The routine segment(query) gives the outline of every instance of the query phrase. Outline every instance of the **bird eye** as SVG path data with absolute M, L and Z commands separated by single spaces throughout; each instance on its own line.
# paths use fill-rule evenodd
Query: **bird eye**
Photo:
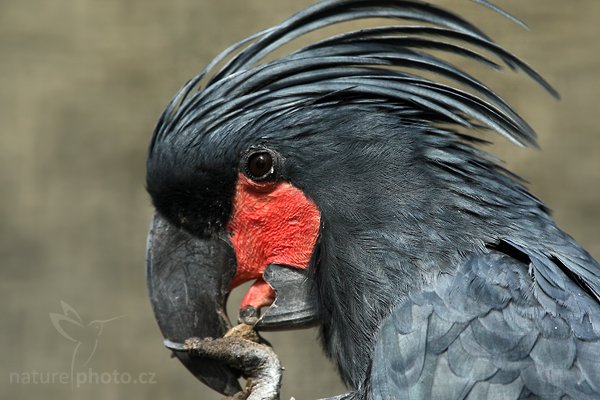
M 273 168 L 273 160 L 271 155 L 267 152 L 260 152 L 252 155 L 248 158 L 248 170 L 253 178 L 259 179 L 264 178 L 272 172 Z
M 259 181 L 274 180 L 276 177 L 276 170 L 278 162 L 278 158 L 276 153 L 267 149 L 256 149 L 245 157 L 245 162 L 244 169 L 247 176 L 255 181 Z

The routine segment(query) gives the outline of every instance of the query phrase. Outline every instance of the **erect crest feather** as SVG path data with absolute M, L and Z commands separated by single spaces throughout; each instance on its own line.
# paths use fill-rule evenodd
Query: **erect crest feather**
M 543 78 L 521 60 L 499 46 L 472 24 L 457 15 L 419 0 L 325 0 L 307 8 L 279 24 L 240 41 L 222 52 L 180 90 L 167 107 L 158 123 L 151 145 L 151 153 L 155 143 L 185 131 L 189 144 L 198 143 L 202 136 L 241 113 L 250 110 L 272 110 L 279 113 L 303 103 L 315 102 L 339 92 L 338 101 L 382 102 L 412 107 L 431 116 L 432 122 L 454 123 L 469 128 L 476 126 L 492 129 L 519 145 L 536 145 L 536 133 L 506 102 L 473 76 L 435 55 L 431 51 L 454 54 L 499 70 L 503 64 L 514 70 L 521 70 L 557 98 L 557 93 Z M 298 37 L 327 26 L 349 21 L 375 18 L 392 19 L 395 24 L 357 30 L 327 38 L 270 62 L 261 62 L 265 57 Z M 522 25 L 520 21 L 485 0 L 471 0 L 488 7 Z M 419 71 L 436 75 L 457 85 L 444 84 L 419 75 Z M 418 25 L 397 24 L 396 21 L 407 21 Z M 225 61 L 224 66 L 218 71 L 217 66 Z

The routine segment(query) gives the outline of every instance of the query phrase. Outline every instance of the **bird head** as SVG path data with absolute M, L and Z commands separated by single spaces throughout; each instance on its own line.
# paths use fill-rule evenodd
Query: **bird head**
M 149 235 L 147 259 L 149 289 L 156 317 L 166 339 L 179 342 L 191 336 L 220 337 L 230 325 L 224 309 L 228 293 L 243 282 L 254 281 L 240 305 L 240 319 L 264 330 L 320 325 L 326 350 L 336 362 L 346 382 L 356 386 L 365 373 L 374 332 L 399 295 L 430 280 L 463 251 L 475 249 L 504 227 L 494 219 L 494 213 L 505 212 L 506 204 L 545 211 L 538 201 L 522 194 L 526 191 L 488 155 L 472 146 L 482 141 L 463 133 L 469 129 L 491 129 L 520 145 L 535 145 L 535 134 L 525 121 L 487 86 L 442 58 L 447 53 L 499 70 L 503 64 L 526 73 L 555 95 L 554 91 L 539 75 L 460 16 L 420 1 L 322 1 L 277 25 L 229 47 L 180 90 L 166 108 L 153 134 L 147 162 L 147 188 L 156 210 Z M 385 18 L 393 24 L 346 32 L 320 41 L 271 61 L 262 60 L 276 49 L 309 32 L 336 23 L 368 18 Z M 217 364 L 178 354 L 186 366 L 211 387 L 227 395 L 237 391 L 236 372 Z M 486 2 L 480 2 L 507 16 L 504 12 Z
M 109 319 L 101 320 L 94 320 L 88 323 L 87 326 L 89 328 L 95 333 L 96 337 L 100 336 L 102 334 L 105 324 L 123 318 L 124 316 L 120 315 L 122 316 L 117 316 Z

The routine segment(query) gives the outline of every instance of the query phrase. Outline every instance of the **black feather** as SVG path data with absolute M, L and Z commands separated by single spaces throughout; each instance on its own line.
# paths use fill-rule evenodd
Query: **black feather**
M 480 399 L 519 399 L 524 393 L 541 398 L 594 399 L 600 394 L 597 376 L 598 358 L 591 362 L 599 347 L 600 332 L 585 338 L 574 336 L 558 327 L 576 324 L 580 310 L 567 306 L 560 316 L 554 316 L 533 297 L 527 298 L 529 280 L 526 265 L 511 257 L 492 250 L 490 253 L 470 259 L 454 277 L 442 277 L 431 286 L 413 294 L 394 310 L 383 326 L 374 357 L 374 365 L 380 365 L 372 370 L 373 399 L 407 398 Z M 441 320 L 445 331 L 452 332 L 446 353 L 436 346 L 436 333 Z M 422 332 L 429 338 L 425 349 L 406 341 L 412 340 L 412 332 Z M 463 314 L 464 308 L 474 309 L 462 302 L 474 302 L 480 304 L 475 313 Z M 432 292 L 437 292 L 434 310 L 427 304 Z M 591 297 L 583 297 L 580 305 L 595 306 Z M 405 319 L 405 315 L 424 314 L 425 318 Z M 417 365 L 414 360 L 429 360 L 428 367 L 421 361 Z M 493 301 L 499 296 L 505 299 L 501 302 Z M 472 291 L 474 283 L 480 289 Z M 397 363 L 401 359 L 406 365 Z
M 535 133 L 500 97 L 470 75 L 435 57 L 415 49 L 420 48 L 448 51 L 497 68 L 499 65 L 465 46 L 472 45 L 488 51 L 512 68 L 522 70 L 554 95 L 559 95 L 542 77 L 520 60 L 494 43 L 477 28 L 458 16 L 429 4 L 414 0 L 373 1 L 346 0 L 320 2 L 274 27 L 251 36 L 231 46 L 214 59 L 203 71 L 185 85 L 168 106 L 157 126 L 151 148 L 165 136 L 182 132 L 197 124 L 194 130 L 199 135 L 213 127 L 214 120 L 227 120 L 235 109 L 241 110 L 257 106 L 252 100 L 259 98 L 262 104 L 279 105 L 294 101 L 299 93 L 305 96 L 313 91 L 311 87 L 302 87 L 315 82 L 293 78 L 306 74 L 312 79 L 320 74 L 319 84 L 334 83 L 342 77 L 368 78 L 373 68 L 363 69 L 367 76 L 361 75 L 355 66 L 377 66 L 379 78 L 397 78 L 398 72 L 390 67 L 401 66 L 438 73 L 474 90 L 474 96 L 465 96 L 465 100 L 447 104 L 447 98 L 440 95 L 437 102 L 428 101 L 425 97 L 396 90 L 394 96 L 384 96 L 399 103 L 416 103 L 425 111 L 437 114 L 445 121 L 448 117 L 436 103 L 454 110 L 453 114 L 464 114 L 450 119 L 465 125 L 463 121 L 471 119 L 499 132 L 520 145 L 535 144 Z M 434 26 L 392 26 L 360 30 L 327 39 L 266 64 L 258 63 L 266 56 L 280 47 L 309 32 L 337 23 L 365 18 L 382 18 L 424 22 Z M 230 56 L 229 62 L 202 87 L 201 83 L 219 63 Z M 376 101 L 381 94 L 367 90 L 360 98 Z M 471 106 L 476 98 L 478 103 L 487 105 L 482 112 L 476 112 Z M 507 16 L 509 15 L 486 1 L 477 1 Z M 297 91 L 282 91 L 282 81 Z M 435 41 L 423 37 L 428 35 L 442 38 Z M 491 104 L 476 96 L 483 95 Z M 384 86 L 380 80 L 375 86 Z M 425 85 L 428 80 L 420 78 Z M 452 88 L 456 94 L 459 88 Z M 231 99 L 238 99 L 233 105 Z
M 584 398 L 600 391 L 598 379 L 590 372 L 596 367 L 600 326 L 600 265 L 552 222 L 547 208 L 489 154 L 472 147 L 483 142 L 460 131 L 491 129 L 518 145 L 536 146 L 536 133 L 512 107 L 482 81 L 443 58 L 449 54 L 495 70 L 504 66 L 526 74 L 555 97 L 559 95 L 537 72 L 461 17 L 420 0 L 325 0 L 305 9 L 280 24 L 244 39 L 222 52 L 180 90 L 166 108 L 157 125 L 149 150 L 147 187 L 159 212 L 196 234 L 210 234 L 227 226 L 241 156 L 250 146 L 266 146 L 277 150 L 286 161 L 281 176 L 317 203 L 322 221 L 319 262 L 311 271 L 323 317 L 322 338 L 326 353 L 334 360 L 355 398 L 363 398 L 372 386 L 375 398 L 493 398 L 523 398 L 530 395 L 566 395 Z M 392 23 L 388 25 L 336 34 L 271 61 L 263 61 L 277 50 L 309 32 L 342 22 L 383 17 Z M 485 0 L 473 0 L 518 23 L 522 22 Z M 592 354 L 573 360 L 573 348 Z M 554 344 L 561 347 L 557 353 L 548 353 Z

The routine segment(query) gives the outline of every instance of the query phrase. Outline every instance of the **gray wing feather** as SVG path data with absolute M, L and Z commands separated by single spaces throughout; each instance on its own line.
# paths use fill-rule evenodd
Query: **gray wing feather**
M 564 274 L 551 258 L 521 247 L 530 258 L 532 263 L 527 265 L 505 254 L 493 251 L 472 258 L 452 276 L 440 277 L 435 283 L 412 295 L 396 307 L 381 329 L 371 369 L 371 398 L 376 399 L 514 399 L 532 398 L 555 399 L 600 399 L 600 305 Z

